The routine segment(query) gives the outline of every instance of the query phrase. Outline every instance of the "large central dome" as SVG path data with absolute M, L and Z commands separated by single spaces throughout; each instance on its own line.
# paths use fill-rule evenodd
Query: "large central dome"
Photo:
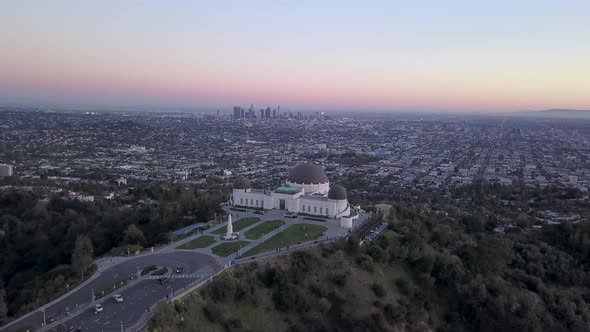
M 321 184 L 329 182 L 328 178 L 324 171 L 321 167 L 317 165 L 304 163 L 296 166 L 291 170 L 288 177 L 288 181 L 293 183 L 302 184 Z

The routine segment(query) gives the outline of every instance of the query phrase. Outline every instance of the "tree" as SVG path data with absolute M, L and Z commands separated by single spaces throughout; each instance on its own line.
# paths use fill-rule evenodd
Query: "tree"
M 72 256 L 72 268 L 83 280 L 85 272 L 93 265 L 93 246 L 89 238 L 85 235 L 79 235 L 75 242 L 75 247 Z
M 531 219 L 526 213 L 522 212 L 517 217 L 515 221 L 518 227 L 525 227 L 530 225 L 531 223 L 532 225 L 532 221 Z
M 136 226 L 135 224 L 131 224 L 127 229 L 125 232 L 125 236 L 124 241 L 128 244 L 141 244 L 145 243 L 145 237 L 143 231 Z
M 6 323 L 7 313 L 7 306 L 5 302 L 5 291 L 4 289 L 0 289 L 0 324 L 2 324 Z

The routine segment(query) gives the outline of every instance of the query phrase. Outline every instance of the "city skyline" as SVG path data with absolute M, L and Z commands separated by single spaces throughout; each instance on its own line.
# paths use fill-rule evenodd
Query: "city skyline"
M 26 1 L 5 2 L 1 13 L 0 34 L 4 52 L 0 67 L 0 101 L 2 105 L 117 107 L 157 107 L 231 110 L 232 105 L 282 105 L 291 110 L 504 112 L 558 108 L 590 109 L 590 65 L 586 59 L 590 56 L 590 45 L 584 42 L 590 31 L 586 16 L 590 5 L 581 1 L 554 2 L 546 1 L 524 1 L 516 4 L 505 1 L 483 4 L 464 1 L 408 3 L 374 2 L 371 8 L 357 3 L 272 2 L 268 1 L 219 3 L 204 1 L 196 3 L 174 2 L 120 2 L 80 3 L 72 1 L 54 1 L 49 5 Z

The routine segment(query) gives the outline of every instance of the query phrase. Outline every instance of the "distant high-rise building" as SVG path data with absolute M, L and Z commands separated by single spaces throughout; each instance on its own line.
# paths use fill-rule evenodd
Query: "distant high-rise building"
M 13 167 L 12 165 L 4 164 L 0 164 L 0 177 L 8 177 L 13 175 Z
M 264 109 L 260 109 L 259 113 L 260 111 L 260 119 L 264 119 Z
M 233 117 L 234 119 L 238 119 L 242 117 L 241 116 L 240 107 L 238 106 L 234 106 L 233 109 Z
M 265 118 L 267 118 L 267 119 L 271 118 L 271 111 L 270 107 L 267 107 L 265 113 Z
M 275 109 L 273 109 L 273 118 L 276 118 L 277 116 L 277 110 Z

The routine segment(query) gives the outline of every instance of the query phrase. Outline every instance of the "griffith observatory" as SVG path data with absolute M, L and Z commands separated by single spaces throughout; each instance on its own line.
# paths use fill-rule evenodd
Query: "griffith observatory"
M 346 189 L 338 185 L 330 186 L 329 179 L 321 166 L 304 163 L 296 166 L 290 171 L 285 185 L 272 190 L 255 189 L 251 188 L 250 181 L 244 176 L 238 177 L 233 184 L 233 191 L 229 202 L 231 206 L 267 210 L 282 210 L 293 213 L 335 219 L 339 219 L 343 228 L 351 228 L 353 220 L 358 217 L 356 210 L 348 204 Z

